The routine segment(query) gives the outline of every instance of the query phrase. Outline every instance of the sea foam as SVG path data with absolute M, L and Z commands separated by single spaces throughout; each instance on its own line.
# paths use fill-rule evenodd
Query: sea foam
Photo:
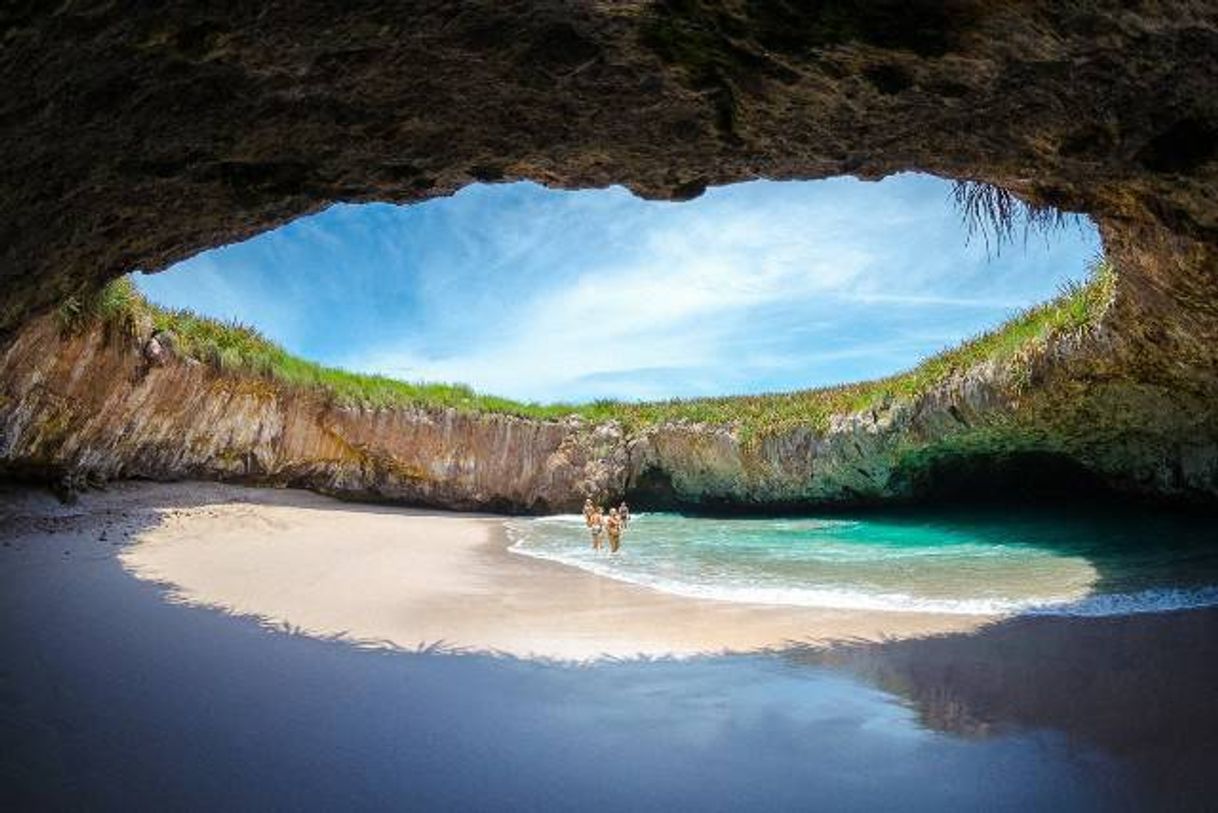
M 847 610 L 989 616 L 1035 615 L 1043 616 L 1100 617 L 1177 611 L 1218 605 L 1218 586 L 1153 588 L 1112 594 L 1080 593 L 1035 597 L 975 596 L 957 598 L 920 596 L 910 592 L 872 589 L 850 584 L 806 586 L 741 583 L 740 576 L 727 567 L 699 572 L 696 579 L 662 573 L 637 557 L 598 555 L 590 552 L 581 515 L 557 515 L 526 520 L 513 520 L 507 524 L 511 553 L 570 566 L 596 575 L 682 597 L 733 603 Z M 834 520 L 801 520 L 796 529 L 828 529 L 857 528 L 858 521 Z M 920 559 L 929 560 L 946 554 L 933 548 L 906 553 L 906 568 Z M 972 549 L 986 556 L 1002 555 L 1002 545 L 974 545 Z M 779 532 L 792 528 L 792 521 L 774 520 L 774 529 Z M 534 533 L 544 528 L 549 538 L 540 544 Z M 858 554 L 861 561 L 871 554 Z M 562 534 L 557 542 L 554 533 Z

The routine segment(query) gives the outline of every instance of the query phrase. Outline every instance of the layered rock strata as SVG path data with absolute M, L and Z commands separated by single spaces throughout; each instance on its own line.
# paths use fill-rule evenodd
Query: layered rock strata
M 1172 386 L 1131 381 L 1093 361 L 1119 355 L 1103 327 L 1064 336 L 1004 364 L 986 363 L 955 375 L 918 397 L 884 403 L 864 412 L 834 415 L 823 432 L 807 425 L 753 437 L 735 427 L 673 422 L 628 430 L 614 421 L 595 425 L 575 416 L 557 421 L 419 408 L 364 408 L 338 405 L 322 391 L 289 387 L 252 374 L 226 373 L 172 354 L 155 337 L 108 334 L 102 327 L 68 335 L 49 317 L 30 325 L 0 356 L 0 471 L 78 487 L 115 478 L 197 478 L 296 486 L 352 498 L 466 509 L 535 512 L 576 510 L 585 496 L 631 499 L 642 505 L 731 510 L 765 510 L 900 501 L 931 495 L 945 482 L 965 482 L 979 470 L 990 479 L 1031 459 L 1044 466 L 1018 474 L 1044 479 L 1067 469 L 1079 487 L 1098 485 L 1140 493 L 1206 500 L 1218 496 L 1218 435 L 1207 403 Z

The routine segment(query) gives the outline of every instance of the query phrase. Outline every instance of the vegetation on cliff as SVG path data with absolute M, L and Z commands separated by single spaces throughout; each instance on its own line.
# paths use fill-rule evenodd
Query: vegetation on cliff
M 1097 258 L 1085 283 L 1068 285 L 1054 300 L 1024 311 L 992 331 L 930 357 L 911 370 L 884 379 L 797 392 L 639 403 L 604 401 L 578 405 L 522 403 L 479 393 L 461 384 L 412 383 L 328 367 L 293 356 L 248 326 L 204 317 L 187 310 L 168 310 L 145 300 L 129 277 L 118 279 L 89 301 L 70 299 L 61 305 L 59 313 L 64 329 L 71 332 L 100 321 L 111 334 L 130 336 L 161 335 L 178 355 L 204 363 L 223 374 L 258 376 L 285 386 L 319 389 L 341 404 L 377 407 L 412 406 L 507 414 L 540 419 L 555 419 L 575 415 L 595 422 L 618 420 L 630 430 L 666 422 L 686 421 L 733 426 L 745 437 L 757 437 L 803 424 L 824 431 L 831 415 L 862 410 L 897 399 L 915 397 L 951 377 L 986 362 L 1015 363 L 1019 355 L 1058 336 L 1094 325 L 1111 299 L 1115 278 L 1110 263 Z

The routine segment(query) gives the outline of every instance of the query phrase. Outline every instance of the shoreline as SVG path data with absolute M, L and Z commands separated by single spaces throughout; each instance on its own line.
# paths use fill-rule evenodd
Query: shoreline
M 995 617 L 744 604 L 680 596 L 598 575 L 571 566 L 512 552 L 503 517 L 349 503 L 307 492 L 190 482 L 169 484 L 135 484 L 84 496 L 80 505 L 59 511 L 103 517 L 120 506 L 146 514 L 146 522 L 117 553 L 126 573 L 161 586 L 166 600 L 256 618 L 264 625 L 366 646 L 487 653 L 545 660 L 583 662 L 605 659 L 675 657 L 761 652 L 846 641 L 877 641 L 971 631 L 1000 619 Z
M 728 657 L 518 658 L 433 649 L 367 648 L 292 626 L 168 601 L 166 587 L 128 574 L 119 559 L 153 528 L 235 523 L 243 555 L 227 560 L 257 584 L 260 531 L 282 522 L 266 501 L 311 524 L 336 515 L 331 501 L 284 491 L 258 495 L 237 486 L 130 483 L 65 506 L 46 493 L 0 487 L 0 646 L 10 659 L 0 674 L 0 798 L 14 809 L 129 808 L 153 797 L 177 808 L 402 806 L 477 809 L 489 798 L 508 808 L 721 806 L 729 798 L 750 809 L 899 806 L 930 809 L 1002 807 L 1012 809 L 1193 809 L 1214 795 L 1213 748 L 1218 711 L 1208 699 L 1218 678 L 1218 608 L 1097 618 L 1020 616 L 959 633 L 857 638 Z M 500 623 L 555 583 L 599 585 L 603 596 L 622 596 L 621 585 L 558 565 L 515 557 L 494 545 L 494 517 L 465 517 L 483 532 L 449 547 L 434 536 L 408 547 L 455 552 L 470 598 L 451 600 L 466 614 L 488 604 Z M 530 589 L 510 598 L 485 593 L 484 569 L 501 565 L 530 577 Z M 653 594 L 639 600 L 663 608 L 661 638 L 671 639 L 692 603 Z M 751 609 L 725 605 L 734 612 L 693 617 L 703 630 L 757 617 Z M 591 600 L 563 623 L 584 630 L 606 611 Z M 408 511 L 338 504 L 365 517 L 396 519 Z M 350 573 L 367 572 L 375 556 L 338 561 Z M 280 595 L 295 577 L 256 585 L 263 595 Z M 452 517 L 413 511 L 415 520 L 452 528 Z M 640 622 L 634 609 L 609 619 L 621 630 Z M 304 595 L 326 593 L 325 578 L 302 587 Z M 350 543 L 349 534 L 325 542 L 331 548 Z

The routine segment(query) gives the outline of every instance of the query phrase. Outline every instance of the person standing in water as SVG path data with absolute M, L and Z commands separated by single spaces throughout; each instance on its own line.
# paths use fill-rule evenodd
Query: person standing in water
M 623 526 L 617 508 L 610 509 L 609 514 L 605 522 L 605 529 L 608 535 L 611 553 L 617 553 L 620 547 L 620 539 Z
M 583 515 L 585 520 L 586 526 L 590 528 L 592 524 L 591 519 L 592 516 L 596 511 L 595 505 L 589 496 L 585 501 L 583 508 Z
M 592 537 L 592 546 L 595 551 L 600 551 L 602 546 L 602 537 L 605 531 L 605 520 L 599 507 L 594 507 L 593 512 L 588 520 L 588 527 L 590 528 Z
M 627 503 L 623 501 L 618 508 L 618 514 L 623 530 L 628 526 L 631 518 Z

